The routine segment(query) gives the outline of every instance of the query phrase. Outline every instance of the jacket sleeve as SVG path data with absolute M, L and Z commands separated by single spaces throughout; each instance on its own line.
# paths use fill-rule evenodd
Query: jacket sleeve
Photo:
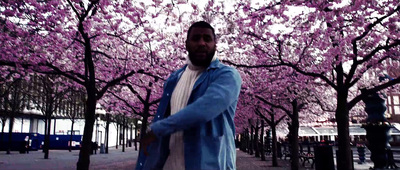
M 160 137 L 171 134 L 177 131 L 188 129 L 192 127 L 200 125 L 205 123 L 216 117 L 223 112 L 237 100 L 239 95 L 242 81 L 239 74 L 236 69 L 227 67 L 223 69 L 217 70 L 215 79 L 211 82 L 209 86 L 206 90 L 204 94 L 192 103 L 188 105 L 184 108 L 175 114 L 170 116 L 165 119 L 155 122 L 151 125 L 151 129 L 156 136 Z

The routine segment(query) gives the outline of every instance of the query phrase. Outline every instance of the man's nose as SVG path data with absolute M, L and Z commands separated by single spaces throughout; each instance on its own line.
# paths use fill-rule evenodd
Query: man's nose
M 199 43 L 199 45 L 205 46 L 206 44 L 206 43 L 203 38 L 200 38 Z

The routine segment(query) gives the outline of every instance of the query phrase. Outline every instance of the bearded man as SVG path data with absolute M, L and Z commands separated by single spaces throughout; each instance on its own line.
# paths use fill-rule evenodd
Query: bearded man
M 232 169 L 236 169 L 236 150 L 234 138 L 235 132 L 234 117 L 240 91 L 242 80 L 237 70 L 221 63 L 215 55 L 216 49 L 216 39 L 214 28 L 206 22 L 200 21 L 191 25 L 187 33 L 186 48 L 188 52 L 188 57 L 187 64 L 180 69 L 170 75 L 164 84 L 164 91 L 157 112 L 151 125 L 148 131 L 141 141 L 141 149 L 137 163 L 136 169 L 193 170 L 214 170 L 219 169 L 223 170 Z

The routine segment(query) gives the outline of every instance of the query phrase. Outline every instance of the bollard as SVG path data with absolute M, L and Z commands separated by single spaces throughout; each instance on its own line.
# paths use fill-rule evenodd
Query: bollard
M 365 163 L 365 146 L 361 145 L 363 146 L 357 146 L 358 156 L 359 156 L 359 160 L 358 164 L 362 164 Z
M 100 154 L 104 154 L 105 152 L 105 145 L 102 143 L 101 142 L 100 149 Z
M 317 145 L 314 147 L 315 163 L 315 169 L 318 170 L 335 170 L 333 154 L 333 149 L 331 145 L 320 143 L 322 144 Z

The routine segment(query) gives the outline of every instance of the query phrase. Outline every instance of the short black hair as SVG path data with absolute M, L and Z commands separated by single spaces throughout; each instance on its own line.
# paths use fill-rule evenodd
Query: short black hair
M 207 28 L 211 29 L 214 37 L 214 41 L 216 38 L 216 37 L 214 29 L 210 24 L 204 21 L 200 21 L 193 23 L 189 28 L 187 34 L 187 39 L 189 39 L 189 35 L 193 27 L 194 29 L 194 27 L 201 28 Z

